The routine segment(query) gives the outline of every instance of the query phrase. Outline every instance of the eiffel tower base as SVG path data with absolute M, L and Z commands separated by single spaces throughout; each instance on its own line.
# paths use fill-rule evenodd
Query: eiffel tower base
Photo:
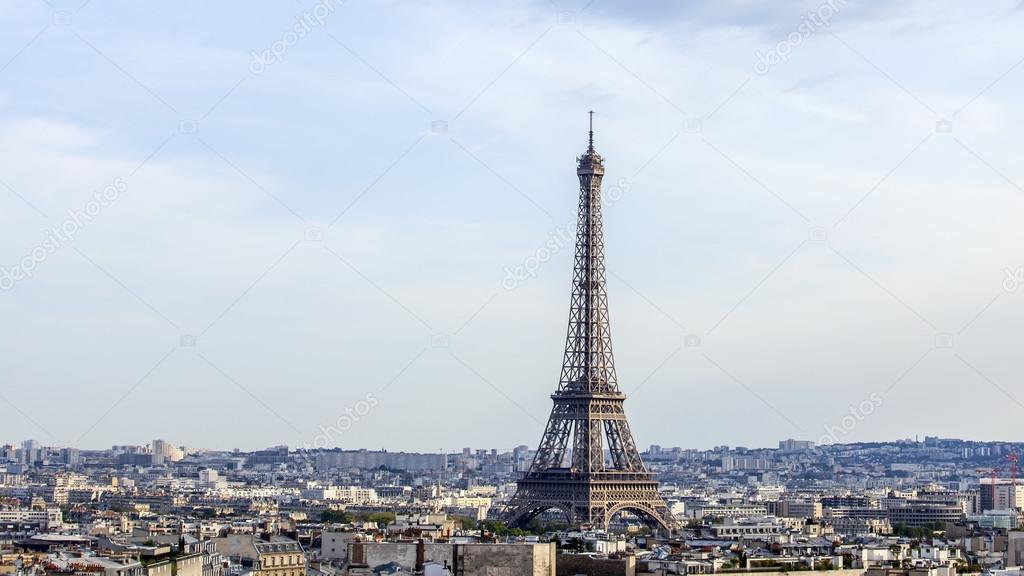
M 652 475 L 643 473 L 626 475 L 611 473 L 607 479 L 594 479 L 602 474 L 591 474 L 586 477 L 573 478 L 571 474 L 560 474 L 549 471 L 530 475 L 518 481 L 518 490 L 506 509 L 505 522 L 510 527 L 523 527 L 539 514 L 547 510 L 556 509 L 564 513 L 570 526 L 588 526 L 607 531 L 612 518 L 621 512 L 628 512 L 637 516 L 648 526 L 669 536 L 675 523 L 665 503 L 658 492 L 658 484 Z

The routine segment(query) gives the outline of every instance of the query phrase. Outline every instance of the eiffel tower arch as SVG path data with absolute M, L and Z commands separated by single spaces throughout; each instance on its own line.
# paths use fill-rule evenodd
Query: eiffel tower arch
M 604 159 L 594 150 L 592 112 L 588 149 L 576 162 L 580 186 L 573 283 L 563 365 L 557 390 L 552 394 L 553 408 L 531 467 L 517 482 L 517 492 L 506 507 L 505 520 L 511 526 L 522 526 L 544 511 L 556 509 L 565 514 L 571 526 L 590 525 L 605 530 L 616 513 L 631 512 L 652 526 L 669 532 L 676 524 L 659 492 L 655 475 L 647 469 L 634 442 L 624 410 L 625 397 L 618 385 L 612 350 L 605 270 L 601 185 L 604 172 Z

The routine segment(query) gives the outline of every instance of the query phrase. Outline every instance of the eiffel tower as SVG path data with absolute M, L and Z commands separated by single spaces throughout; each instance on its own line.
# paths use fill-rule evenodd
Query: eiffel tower
M 601 185 L 604 172 L 604 160 L 593 148 L 593 115 L 590 111 L 589 145 L 585 153 L 577 158 L 580 189 L 573 286 L 564 359 L 558 388 L 552 397 L 554 405 L 538 450 L 529 470 L 517 483 L 517 491 L 506 508 L 505 520 L 509 526 L 522 526 L 542 512 L 552 509 L 562 510 L 571 526 L 588 525 L 605 530 L 614 515 L 624 511 L 634 514 L 653 527 L 668 531 L 676 524 L 658 490 L 657 480 L 644 464 L 637 449 L 624 412 L 625 395 L 619 390 L 612 351 L 605 273 Z

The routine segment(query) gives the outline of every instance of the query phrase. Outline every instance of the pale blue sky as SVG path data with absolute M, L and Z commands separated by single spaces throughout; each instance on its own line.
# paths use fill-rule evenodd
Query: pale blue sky
M 571 249 L 558 250 L 513 290 L 503 288 L 504 271 L 523 264 L 574 218 L 577 198 L 574 158 L 586 145 L 586 110 L 596 110 L 597 146 L 608 162 L 607 183 L 622 182 L 625 193 L 605 211 L 613 337 L 633 430 L 640 445 L 770 445 L 787 436 L 816 440 L 839 425 L 838 440 L 875 440 L 930 435 L 1019 440 L 1013 424 L 1022 415 L 1021 296 L 1006 276 L 1024 265 L 1022 119 L 1024 13 L 1016 2 L 723 2 L 657 3 L 569 2 L 481 3 L 293 2 L 233 3 L 28 0 L 0 3 L 0 268 L 13 270 L 97 190 L 121 181 L 125 191 L 0 297 L 4 362 L 0 440 L 97 447 L 163 438 L 178 444 L 219 448 L 322 444 L 322 431 L 371 393 L 377 406 L 328 443 L 338 446 L 422 450 L 533 445 L 539 438 L 559 373 L 571 275 Z M 874 393 L 882 405 L 844 429 L 843 418 Z M 758 55 L 788 49 L 787 59 L 758 70 Z M 277 44 L 281 58 L 258 66 L 252 59 Z M 828 9 L 827 24 L 802 24 L 805 14 Z M 319 25 L 301 15 L 331 7 Z

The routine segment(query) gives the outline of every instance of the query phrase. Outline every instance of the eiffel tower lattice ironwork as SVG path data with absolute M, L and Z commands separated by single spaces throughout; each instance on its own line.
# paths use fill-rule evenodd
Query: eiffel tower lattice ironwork
M 584 154 L 576 159 L 580 190 L 573 285 L 564 358 L 559 385 L 552 397 L 554 405 L 538 450 L 530 468 L 517 483 L 517 492 L 507 506 L 505 520 L 511 526 L 522 526 L 545 510 L 557 509 L 563 512 L 572 526 L 589 525 L 605 530 L 615 514 L 629 512 L 658 528 L 669 530 L 676 524 L 659 492 L 655 475 L 647 469 L 637 449 L 624 412 L 625 395 L 619 390 L 614 363 L 610 333 L 603 237 L 601 184 L 604 173 L 604 160 L 593 148 L 593 112 L 591 112 L 589 146 Z

